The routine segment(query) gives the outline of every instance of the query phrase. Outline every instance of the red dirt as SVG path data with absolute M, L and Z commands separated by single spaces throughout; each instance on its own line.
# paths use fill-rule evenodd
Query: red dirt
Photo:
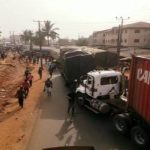
M 35 118 L 37 117 L 35 117 L 37 113 L 36 109 L 40 99 L 43 89 L 43 83 L 44 79 L 40 80 L 37 74 L 37 71 L 38 65 L 34 66 L 31 65 L 32 69 L 32 73 L 34 77 L 33 85 L 30 89 L 29 95 L 27 99 L 24 102 L 24 108 L 20 110 L 17 100 L 14 96 L 19 85 L 23 80 L 23 76 L 25 68 L 25 64 L 24 63 L 20 64 L 17 60 L 15 60 L 8 58 L 5 64 L 0 64 L 0 136 L 0 149 L 3 150 L 21 150 L 25 149 L 28 142 Z M 43 78 L 46 78 L 46 71 L 44 71 L 44 74 Z

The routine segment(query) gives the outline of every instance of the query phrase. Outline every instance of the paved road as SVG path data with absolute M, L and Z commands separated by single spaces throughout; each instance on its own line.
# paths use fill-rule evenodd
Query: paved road
M 31 138 L 30 142 L 28 146 L 27 150 L 41 150 L 44 148 L 52 147 L 56 146 L 73 145 L 81 146 L 85 145 L 94 146 L 96 150 L 138 150 L 136 146 L 132 144 L 128 137 L 124 137 L 117 133 L 114 129 L 110 120 L 106 116 L 102 115 L 96 115 L 88 110 L 86 109 L 77 109 L 76 115 L 72 123 L 66 120 L 67 100 L 66 94 L 68 92 L 64 85 L 63 79 L 61 78 L 59 74 L 55 74 L 53 78 L 54 87 L 53 88 L 53 94 L 51 98 L 48 98 L 44 93 L 39 109 L 39 113 Z

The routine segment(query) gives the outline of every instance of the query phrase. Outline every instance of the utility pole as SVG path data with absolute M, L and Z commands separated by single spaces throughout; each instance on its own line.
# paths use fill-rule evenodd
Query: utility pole
M 16 46 L 16 43 L 14 31 L 11 32 L 10 30 L 10 41 L 12 45 L 13 43 L 15 49 Z
M 13 30 L 13 42 L 15 48 L 16 46 L 16 42 L 14 32 Z
M 118 66 L 120 62 L 120 52 L 122 40 L 122 38 L 123 26 L 124 20 L 127 20 L 131 18 L 129 17 L 125 19 L 122 17 L 118 18 L 117 16 L 116 19 L 117 20 L 121 20 L 121 24 L 119 24 L 118 31 L 118 35 L 117 44 L 117 48 L 118 62 Z
M 41 67 L 43 67 L 42 56 L 42 45 L 41 32 L 41 22 L 45 22 L 43 21 L 41 21 L 37 20 L 39 21 L 34 21 L 32 22 L 37 22 L 38 23 L 39 37 L 39 47 L 41 54 L 41 59 L 40 57 L 41 63 Z

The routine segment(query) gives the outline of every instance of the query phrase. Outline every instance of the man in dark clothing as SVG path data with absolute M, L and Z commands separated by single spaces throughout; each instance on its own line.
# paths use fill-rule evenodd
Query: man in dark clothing
M 25 96 L 25 92 L 22 86 L 17 90 L 17 91 L 16 95 L 18 99 L 19 106 L 22 108 L 23 108 L 23 103 Z
M 51 62 L 51 63 L 48 70 L 51 77 L 52 77 L 52 75 L 54 71 L 56 68 L 56 62 L 52 61 L 54 62 Z
M 46 90 L 46 91 L 49 97 L 50 95 L 51 97 L 51 92 L 53 85 L 52 81 L 51 81 L 49 77 L 45 82 L 44 91 Z
M 27 79 L 26 78 L 22 84 L 22 86 L 25 92 L 25 98 L 28 96 L 29 90 L 30 85 Z
M 27 79 L 29 82 L 31 88 L 32 84 L 33 76 L 30 72 Z
M 71 87 L 72 92 L 75 92 L 77 87 L 79 86 L 78 80 L 76 79 L 72 82 Z
M 36 59 L 37 58 L 33 57 L 33 64 L 36 64 Z
M 26 79 L 27 79 L 28 76 L 30 72 L 28 67 L 27 66 L 24 74 Z
M 53 72 L 53 68 L 52 70 L 51 65 L 48 70 L 49 72 L 50 77 L 52 77 Z
M 42 78 L 42 74 L 43 68 L 41 67 L 39 67 L 38 73 L 41 80 Z
M 51 63 L 48 70 L 51 77 L 52 77 L 53 71 L 54 71 L 54 67 L 53 63 Z
M 68 105 L 68 111 L 67 111 L 69 115 L 70 113 L 71 117 L 71 119 L 74 115 L 75 109 L 75 98 L 76 96 L 74 92 L 72 92 L 68 94 L 69 99 L 68 100 L 69 104 Z

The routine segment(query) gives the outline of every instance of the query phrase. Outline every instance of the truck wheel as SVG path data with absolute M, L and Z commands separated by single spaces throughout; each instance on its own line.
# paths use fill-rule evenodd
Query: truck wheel
M 79 93 L 77 93 L 77 103 L 80 107 L 84 106 L 85 100 L 83 94 Z
M 150 141 L 149 137 L 147 132 L 139 126 L 136 126 L 132 128 L 131 133 L 131 137 L 134 142 L 139 146 L 145 148 L 143 147 L 147 147 Z
M 114 124 L 115 127 L 118 132 L 124 135 L 126 135 L 128 133 L 129 129 L 129 123 L 125 115 L 121 114 L 117 115 L 116 115 L 113 120 Z

